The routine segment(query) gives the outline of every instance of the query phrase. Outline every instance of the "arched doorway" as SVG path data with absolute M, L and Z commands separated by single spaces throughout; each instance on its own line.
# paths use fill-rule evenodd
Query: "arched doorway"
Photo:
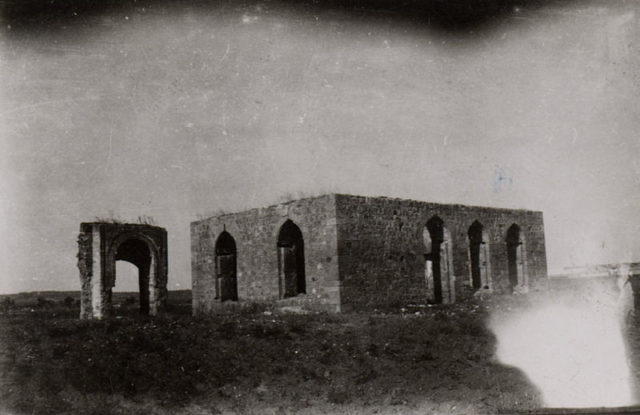
M 489 267 L 489 257 L 487 239 L 483 225 L 477 220 L 473 222 L 468 231 L 470 260 L 471 280 L 472 286 L 474 290 L 490 288 Z
M 132 238 L 123 240 L 116 248 L 114 259 L 114 275 L 108 291 L 108 302 L 111 303 L 112 298 L 112 289 L 115 285 L 117 277 L 115 270 L 115 262 L 120 260 L 128 262 L 136 266 L 138 270 L 139 304 L 139 312 L 142 314 L 149 314 L 150 308 L 150 283 L 154 263 L 152 253 L 147 243 L 140 239 L 132 237 Z
M 506 240 L 507 249 L 508 269 L 509 280 L 511 289 L 514 290 L 518 287 L 522 287 L 526 286 L 527 282 L 525 266 L 524 249 L 524 239 L 521 233 L 520 227 L 516 224 L 512 224 L 507 231 Z
M 277 242 L 278 254 L 279 278 L 280 296 L 283 298 L 292 297 L 306 292 L 304 253 L 304 243 L 302 234 L 298 226 L 294 224 L 291 220 L 287 220 L 280 229 Z
M 217 239 L 215 247 L 216 269 L 216 293 L 218 298 L 222 301 L 230 300 L 233 301 L 238 301 L 237 286 L 236 251 L 236 245 L 232 236 L 224 230 Z
M 427 281 L 427 287 L 429 291 L 428 299 L 436 303 L 447 303 L 454 302 L 455 296 L 451 271 L 451 260 L 452 258 L 450 233 L 444 226 L 443 220 L 436 215 L 427 221 L 423 233 L 423 238 L 427 252 L 425 256 L 425 273 Z

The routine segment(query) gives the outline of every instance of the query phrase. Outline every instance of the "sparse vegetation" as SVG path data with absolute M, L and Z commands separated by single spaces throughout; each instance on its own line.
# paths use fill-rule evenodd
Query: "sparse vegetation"
M 208 219 L 208 218 L 221 216 L 229 213 L 228 211 L 221 209 L 215 209 L 217 210 L 213 210 L 202 213 L 197 214 L 196 216 L 197 220 L 201 220 Z
M 286 192 L 277 198 L 278 203 L 285 203 L 297 200 L 310 198 L 332 193 L 332 191 L 328 190 L 324 191 L 320 189 L 319 191 L 313 192 L 298 191 L 292 192 Z
M 124 224 L 128 222 L 111 212 L 106 216 L 96 216 L 94 219 L 95 222 L 107 223 L 118 224 Z M 137 217 L 136 221 L 131 223 L 145 224 L 144 225 L 156 226 L 157 223 L 153 217 L 148 215 L 141 215 Z
M 284 204 L 292 201 L 309 198 L 316 197 L 327 194 L 334 193 L 330 190 L 322 190 L 315 192 L 311 193 L 302 191 L 290 192 L 286 192 L 275 198 L 273 203 Z M 197 220 L 204 220 L 209 218 L 222 216 L 232 213 L 231 211 L 222 209 L 216 209 L 196 214 Z
M 77 319 L 78 313 L 76 295 L 65 293 L 62 301 L 47 293 L 52 305 L 37 307 L 39 295 L 10 302 L 5 297 L 0 318 L 1 341 L 0 410 L 18 414 L 34 413 L 89 414 L 132 413 L 245 413 L 249 414 L 304 411 L 310 408 L 319 413 L 427 413 L 490 413 L 502 408 L 528 409 L 540 405 L 538 392 L 517 369 L 503 366 L 494 360 L 495 338 L 486 327 L 487 305 L 478 303 L 426 308 L 422 311 L 364 314 L 288 314 L 262 305 L 222 308 L 214 317 L 196 318 L 190 316 L 188 292 L 170 293 L 169 313 L 156 318 L 141 317 L 124 309 L 135 309 L 132 293 L 119 293 L 114 299 L 122 315 L 102 321 L 82 321 Z
M 140 215 L 142 216 L 138 216 L 137 221 L 138 224 L 150 225 L 151 226 L 156 226 L 157 223 L 153 217 L 148 215 Z
M 15 301 L 13 298 L 9 297 L 4 297 L 0 303 L 0 308 L 3 312 L 7 312 L 15 308 Z
M 125 221 L 119 217 L 118 217 L 112 213 L 114 212 L 110 212 L 109 215 L 105 216 L 98 216 L 94 217 L 94 221 L 97 222 L 106 223 L 121 224 L 125 223 Z

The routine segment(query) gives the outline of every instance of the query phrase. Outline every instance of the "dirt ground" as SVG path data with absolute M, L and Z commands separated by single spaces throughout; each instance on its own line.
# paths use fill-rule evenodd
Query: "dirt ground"
M 189 315 L 189 292 L 171 293 L 169 312 L 155 319 L 136 315 L 134 295 L 119 294 L 115 298 L 119 316 L 101 321 L 78 321 L 77 293 L 37 293 L 2 301 L 0 353 L 0 412 L 15 414 L 286 414 L 290 413 L 389 414 L 469 414 L 532 409 L 542 406 L 540 394 L 519 369 L 502 365 L 495 359 L 496 338 L 487 327 L 490 309 L 528 306 L 527 296 L 484 299 L 449 306 L 411 307 L 384 313 L 327 314 L 288 312 L 263 304 L 249 304 L 221 309 L 217 315 L 199 319 Z M 636 330 L 628 336 L 637 351 L 640 338 Z

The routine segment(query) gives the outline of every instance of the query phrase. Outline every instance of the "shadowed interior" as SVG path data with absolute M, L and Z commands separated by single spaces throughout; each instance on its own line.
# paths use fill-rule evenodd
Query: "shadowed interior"
M 299 228 L 291 220 L 287 220 L 282 226 L 279 233 L 277 245 L 279 257 L 279 271 L 281 286 L 282 297 L 292 297 L 306 292 L 304 254 L 304 243 L 302 234 Z
M 115 261 L 121 260 L 129 262 L 135 265 L 138 269 L 139 299 L 140 313 L 145 314 L 149 314 L 149 281 L 151 261 L 151 253 L 146 243 L 138 239 L 128 239 L 118 246 Z M 114 282 L 115 285 L 115 277 Z

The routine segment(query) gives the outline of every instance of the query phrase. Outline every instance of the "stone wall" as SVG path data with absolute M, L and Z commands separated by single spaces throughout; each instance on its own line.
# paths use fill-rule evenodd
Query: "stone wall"
M 91 288 L 93 277 L 93 257 L 92 253 L 93 237 L 92 226 L 89 224 L 81 224 L 80 231 L 77 240 L 78 245 L 77 264 L 80 273 L 81 293 L 81 303 L 80 318 L 85 319 L 92 317 L 92 292 Z
M 236 249 L 237 292 L 239 301 L 284 301 L 277 242 L 280 229 L 287 220 L 293 221 L 300 229 L 304 241 L 306 294 L 288 298 L 289 303 L 318 306 L 322 309 L 337 311 L 353 309 L 362 310 L 413 303 L 424 304 L 431 297 L 425 270 L 426 259 L 433 257 L 434 247 L 430 253 L 423 235 L 426 222 L 436 214 L 443 222 L 449 246 L 448 261 L 441 261 L 449 270 L 450 277 L 443 285 L 441 302 L 450 302 L 470 297 L 478 290 L 472 286 L 469 229 L 474 221 L 482 223 L 487 282 L 482 284 L 491 290 L 503 292 L 529 289 L 539 278 L 546 278 L 546 259 L 542 212 L 455 205 L 447 205 L 407 200 L 353 196 L 337 194 L 299 200 L 279 205 L 205 219 L 191 224 L 193 314 L 213 312 L 220 303 L 216 257 L 216 240 L 224 230 L 234 238 Z M 520 228 L 524 269 L 517 285 L 509 281 L 507 249 L 507 231 L 514 223 Z
M 333 194 L 319 197 L 298 200 L 283 204 L 215 217 L 191 223 L 192 280 L 193 314 L 212 312 L 218 302 L 216 288 L 216 268 L 215 245 L 218 237 L 225 229 L 233 238 L 236 245 L 237 283 L 238 300 L 274 301 L 282 298 L 282 288 L 280 284 L 277 241 L 280 229 L 288 219 L 300 228 L 304 242 L 304 255 L 306 282 L 305 304 L 314 305 L 321 309 L 339 311 L 340 301 L 339 293 L 335 201 Z
M 543 220 L 541 212 L 456 205 L 447 205 L 389 198 L 336 195 L 339 263 L 342 288 L 341 296 L 343 309 L 365 309 L 414 303 L 424 304 L 428 295 L 425 280 L 425 256 L 428 252 L 423 241 L 423 230 L 427 221 L 435 215 L 439 216 L 450 233 L 452 246 L 453 285 L 455 290 L 455 298 L 462 299 L 472 295 L 468 229 L 476 219 L 483 225 L 487 238 L 491 289 L 498 291 L 511 291 L 508 273 L 506 232 L 513 223 L 518 225 L 524 240 L 525 272 L 527 283 L 524 289 L 534 284 L 537 279 L 546 277 L 546 261 Z

